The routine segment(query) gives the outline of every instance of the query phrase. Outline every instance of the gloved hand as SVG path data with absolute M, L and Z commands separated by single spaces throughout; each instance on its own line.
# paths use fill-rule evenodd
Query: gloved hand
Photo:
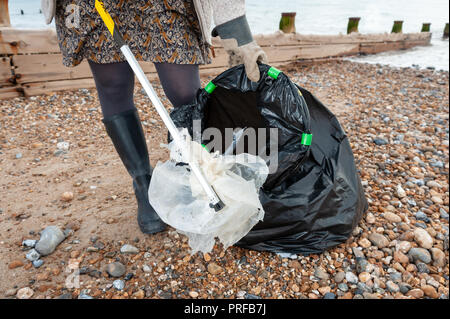
M 225 50 L 229 56 L 229 66 L 231 67 L 240 64 L 244 64 L 247 76 L 251 81 L 256 82 L 260 80 L 260 74 L 257 62 L 267 63 L 267 55 L 255 41 L 254 41 L 245 15 L 234 19 L 217 26 L 213 30 L 211 35 L 220 37 Z

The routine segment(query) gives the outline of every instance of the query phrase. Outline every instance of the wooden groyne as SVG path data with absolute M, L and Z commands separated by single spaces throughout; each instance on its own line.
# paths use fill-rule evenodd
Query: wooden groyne
M 54 29 L 36 30 L 20 30 L 12 28 L 0 28 L 0 99 L 21 96 L 30 96 L 62 90 L 94 87 L 94 82 L 86 60 L 76 67 L 69 68 L 62 65 L 62 58 Z M 341 57 L 363 54 L 372 54 L 392 50 L 407 49 L 416 46 L 429 44 L 432 34 L 427 32 L 406 34 L 399 33 L 387 34 L 366 34 L 353 33 L 346 35 L 305 35 L 294 33 L 284 33 L 279 31 L 269 35 L 256 35 L 255 39 L 268 55 L 269 63 L 275 66 L 294 61 L 310 60 Z M 219 39 L 213 39 L 215 57 L 212 64 L 201 66 L 201 73 L 210 72 L 218 74 L 223 69 L 227 67 L 228 56 L 221 46 Z M 156 75 L 156 71 L 152 63 L 141 62 L 145 73 L 152 77 Z

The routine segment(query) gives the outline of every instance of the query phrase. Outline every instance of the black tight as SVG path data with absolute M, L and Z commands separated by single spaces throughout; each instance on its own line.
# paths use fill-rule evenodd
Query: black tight
M 134 74 L 127 62 L 121 62 L 105 64 L 101 64 L 89 61 L 89 64 L 95 81 L 104 119 L 116 114 L 135 109 L 133 101 L 134 81 Z M 167 97 L 174 107 L 177 107 L 191 102 L 200 86 L 199 70 L 198 65 L 187 65 L 164 63 L 154 63 L 163 89 Z

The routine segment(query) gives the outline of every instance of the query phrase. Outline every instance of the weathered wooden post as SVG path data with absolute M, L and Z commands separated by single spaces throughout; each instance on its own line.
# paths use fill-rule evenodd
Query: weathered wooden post
M 0 27 L 11 27 L 10 20 L 8 5 L 8 0 L 0 0 Z
M 279 30 L 283 31 L 285 33 L 294 33 L 296 32 L 295 25 L 295 20 L 296 12 L 289 12 L 285 13 L 282 13 L 282 15 L 279 26 Z
M 348 23 L 347 30 L 347 34 L 349 34 L 353 32 L 359 32 L 358 30 L 359 20 L 360 22 L 360 17 L 350 17 Z
M 430 27 L 431 23 L 423 23 L 423 25 L 421 31 L 422 32 L 430 32 Z
M 444 30 L 443 35 L 444 38 L 448 38 L 449 36 L 449 23 L 446 23 Z
M 402 29 L 403 21 L 394 21 L 394 23 L 391 33 L 402 33 Z

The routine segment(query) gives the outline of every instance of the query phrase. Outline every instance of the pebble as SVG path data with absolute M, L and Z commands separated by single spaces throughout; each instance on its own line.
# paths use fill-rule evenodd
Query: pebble
M 73 200 L 74 199 L 74 195 L 73 192 L 64 192 L 61 196 L 61 200 L 64 202 L 69 202 Z
M 339 272 L 335 275 L 334 280 L 337 284 L 338 283 L 342 282 L 345 278 L 345 272 Z
M 198 292 L 194 291 L 190 291 L 189 294 L 189 296 L 193 298 L 197 298 L 199 296 Z
M 36 260 L 32 262 L 32 263 L 35 268 L 37 268 L 41 267 L 44 263 L 45 262 L 41 259 L 37 260 Z
M 149 273 L 153 270 L 152 269 L 150 266 L 146 265 L 144 265 L 142 269 L 145 273 Z
M 446 259 L 445 254 L 443 251 L 438 248 L 431 248 L 432 259 L 433 261 L 433 265 L 437 267 L 444 267 L 446 263 Z
M 316 268 L 316 269 L 314 273 L 314 276 L 322 280 L 327 280 L 329 279 L 329 275 L 325 270 L 320 267 Z
M 396 251 L 395 253 L 394 251 L 394 261 L 398 262 L 402 264 L 407 264 L 409 263 L 409 259 L 407 255 L 406 255 L 400 251 Z
M 366 271 L 368 265 L 368 261 L 364 258 L 360 257 L 357 257 L 356 260 L 356 271 L 358 274 Z
M 354 284 L 358 283 L 358 278 L 354 273 L 350 272 L 346 272 L 345 276 L 345 280 L 346 279 L 348 283 L 353 284 Z
M 42 231 L 41 236 L 38 242 L 36 243 L 35 248 L 42 256 L 48 255 L 54 252 L 56 248 L 65 238 L 63 231 L 59 227 L 55 226 L 48 226 Z
M 429 297 L 432 298 L 436 299 L 439 298 L 439 294 L 437 292 L 435 288 L 430 285 L 425 285 L 421 287 L 421 288 L 424 294 Z
M 365 283 L 371 279 L 371 277 L 370 273 L 366 272 L 361 272 L 358 276 L 360 282 Z
M 404 283 L 400 283 L 399 286 L 400 292 L 405 295 L 410 291 L 412 287 L 409 285 Z
M 340 283 L 338 286 L 339 289 L 344 292 L 347 292 L 348 290 L 349 289 L 347 284 L 345 283 Z
M 121 247 L 120 252 L 124 254 L 135 254 L 139 253 L 139 249 L 134 246 L 133 246 L 129 244 L 126 244 Z
M 406 192 L 402 187 L 401 185 L 397 185 L 396 192 L 397 197 L 399 197 L 401 199 L 407 196 Z
M 400 287 L 395 283 L 392 281 L 387 281 L 386 284 L 387 289 L 391 292 L 394 293 L 398 292 L 400 291 Z
M 8 289 L 5 293 L 6 298 L 7 297 L 11 297 L 16 295 L 17 293 L 17 289 L 13 288 L 12 289 Z
M 435 204 L 442 205 L 444 203 L 441 197 L 439 196 L 433 196 L 431 199 L 431 201 L 435 203 Z
M 356 247 L 354 247 L 353 246 L 352 251 L 355 256 L 355 257 L 360 258 L 364 258 L 365 256 L 361 249 Z
M 222 267 L 221 267 L 215 263 L 209 263 L 207 267 L 208 272 L 212 274 L 212 275 L 216 275 L 220 274 L 223 270 Z
M 36 261 L 40 258 L 40 254 L 34 249 L 31 249 L 26 255 L 26 259 L 32 262 Z
M 426 230 L 420 228 L 416 228 L 414 231 L 414 240 L 423 248 L 428 249 L 432 248 L 433 244 L 433 239 Z
M 336 299 L 336 295 L 334 293 L 330 292 L 329 292 L 325 294 L 323 298 L 324 299 Z
M 389 144 L 388 143 L 388 141 L 386 139 L 380 138 L 377 138 L 373 139 L 373 141 L 376 145 L 380 146 Z
M 108 274 L 113 277 L 120 277 L 125 274 L 126 270 L 126 268 L 122 263 L 118 262 L 114 262 L 109 264 L 108 264 L 105 269 Z
M 416 265 L 417 269 L 419 273 L 429 273 L 429 269 L 427 265 L 426 264 L 421 262 L 417 262 Z
M 138 291 L 133 294 L 133 298 L 134 297 L 137 299 L 144 299 L 145 297 L 145 291 L 141 289 L 138 290 Z
M 83 292 L 79 294 L 78 299 L 93 299 L 95 298 L 89 295 L 85 292 Z
M 28 240 L 23 240 L 22 242 L 22 246 L 33 248 L 34 248 L 37 242 L 37 240 L 27 239 Z
M 370 241 L 366 238 L 362 238 L 358 243 L 361 247 L 366 248 L 370 247 L 372 245 Z
M 421 211 L 420 211 L 415 214 L 415 216 L 416 220 L 423 221 L 427 223 L 431 222 L 430 221 L 430 220 L 426 214 Z
M 244 297 L 246 299 L 262 299 L 261 297 L 253 294 L 246 293 Z
M 25 287 L 18 290 L 16 296 L 19 299 L 29 299 L 34 295 L 34 291 L 29 287 Z
M 368 237 L 368 238 L 371 242 L 371 243 L 379 248 L 383 248 L 388 246 L 389 245 L 389 241 L 384 235 L 377 233 L 371 233 Z
M 123 290 L 125 286 L 125 281 L 119 279 L 114 281 L 113 282 L 113 287 L 118 290 Z
M 412 289 L 407 292 L 406 294 L 407 296 L 411 296 L 418 299 L 422 298 L 424 296 L 424 292 L 420 289 L 419 289 L 415 288 L 417 289 Z
M 14 269 L 20 267 L 21 267 L 25 264 L 20 260 L 15 260 L 11 262 L 8 266 L 9 269 Z
M 67 142 L 61 142 L 57 143 L 57 149 L 63 151 L 68 151 L 70 147 L 70 144 Z
M 422 262 L 427 264 L 431 262 L 431 256 L 427 249 L 421 248 L 411 248 L 408 254 L 408 255 L 414 262 L 418 261 L 422 261 Z
M 401 217 L 395 214 L 390 212 L 386 212 L 385 214 L 384 212 L 384 218 L 389 221 L 393 223 L 400 223 L 402 221 Z

